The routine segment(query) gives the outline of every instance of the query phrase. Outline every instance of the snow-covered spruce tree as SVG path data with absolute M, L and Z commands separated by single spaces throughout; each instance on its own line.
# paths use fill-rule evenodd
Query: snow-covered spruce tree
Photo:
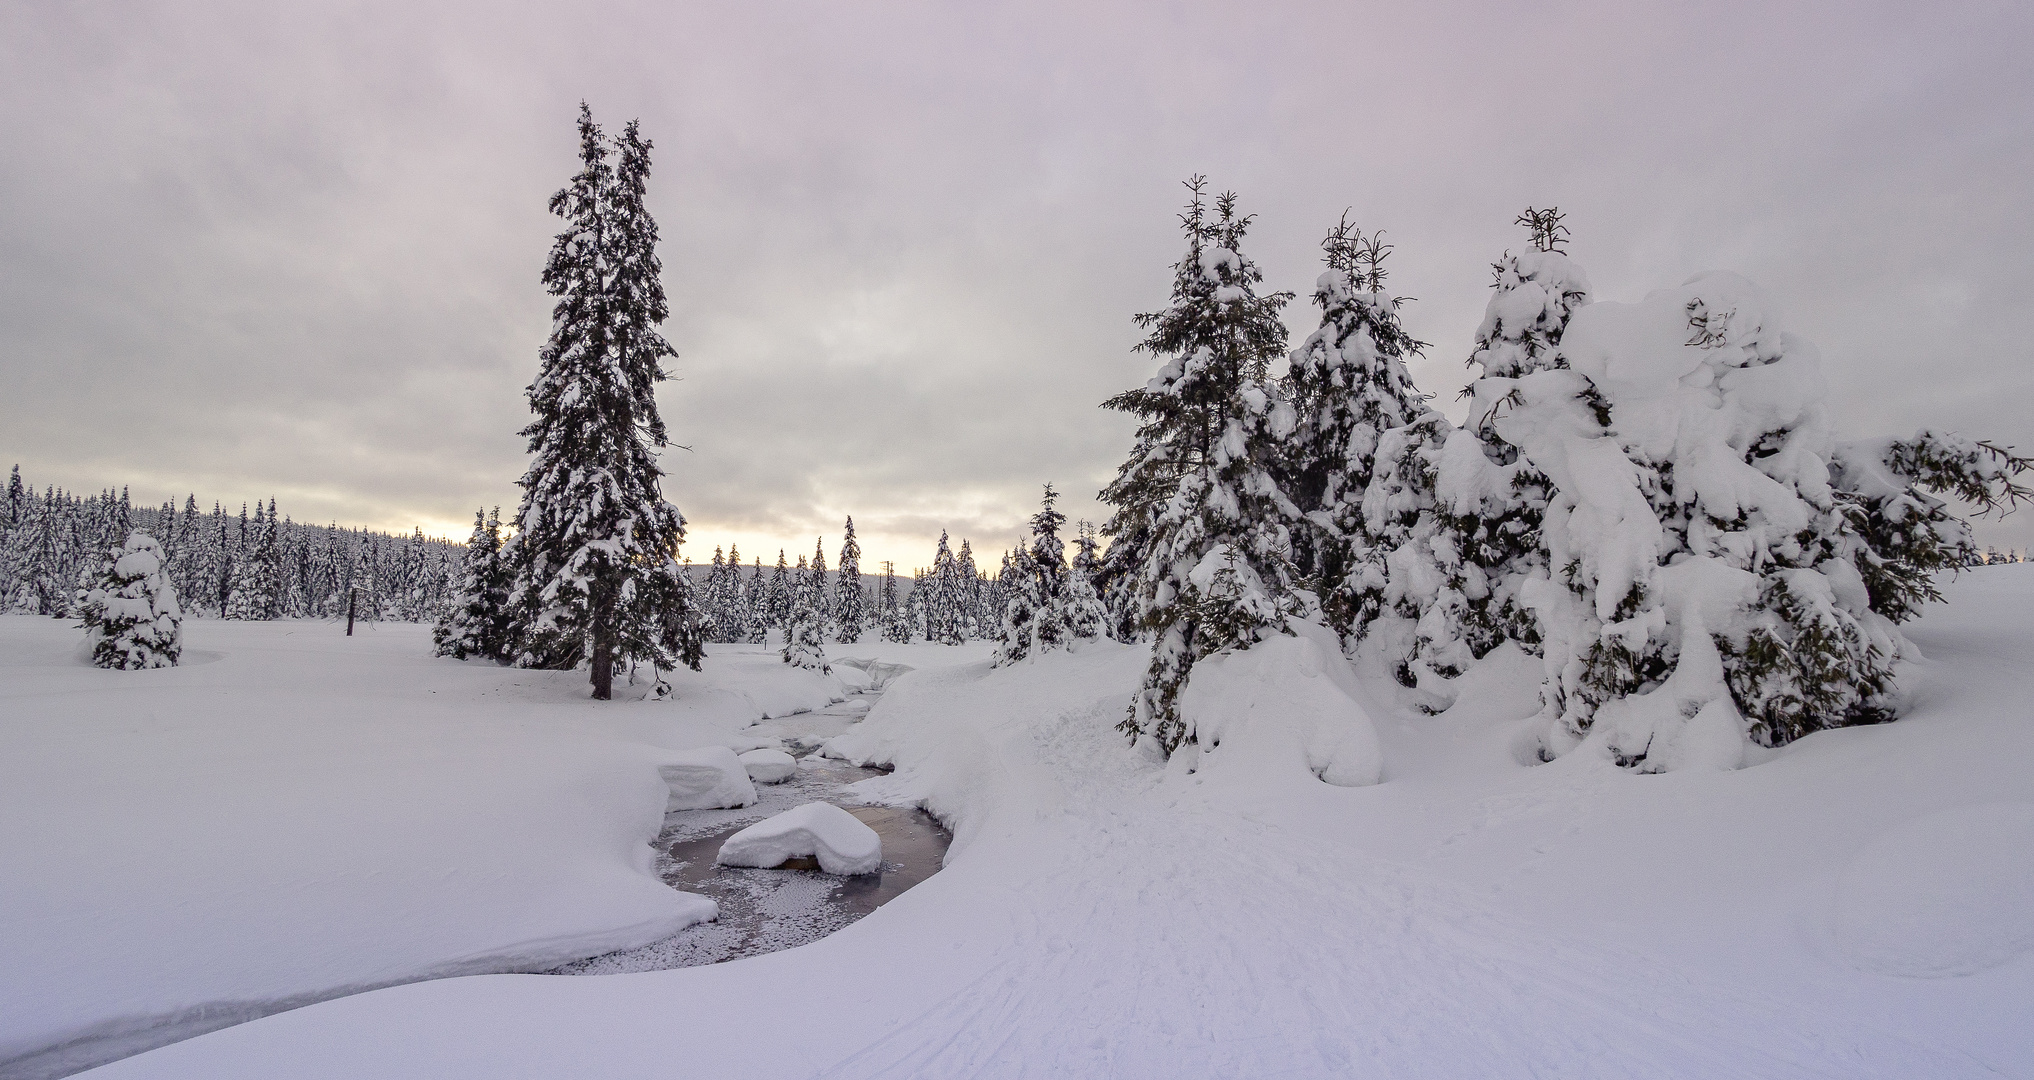
M 923 582 L 927 590 L 925 613 L 927 640 L 949 645 L 959 645 L 965 642 L 964 619 L 964 591 L 957 560 L 951 550 L 948 532 L 942 530 L 935 556 L 931 576 Z
M 839 558 L 838 578 L 833 595 L 832 611 L 839 642 L 850 644 L 857 642 L 866 622 L 867 613 L 859 568 L 860 550 L 851 515 L 846 520 L 844 538 Z
M 812 605 L 820 624 L 822 639 L 826 636 L 832 625 L 828 570 L 823 551 L 823 538 L 816 538 L 815 551 L 809 570 L 808 579 Z
M 984 636 L 982 629 L 985 624 L 982 613 L 982 580 L 968 539 L 964 537 L 956 557 L 956 564 L 959 581 L 960 632 L 963 638 L 976 638 Z
M 1517 256 L 1507 253 L 1493 265 L 1493 288 L 1469 363 L 1481 376 L 1464 393 L 1474 401 L 1468 423 L 1450 433 L 1446 445 L 1421 447 L 1434 479 L 1435 531 L 1427 546 L 1400 556 L 1402 562 L 1419 556 L 1437 589 L 1420 622 L 1414 647 L 1415 662 L 1449 678 L 1504 640 L 1515 640 L 1530 650 L 1538 647 L 1537 621 L 1520 599 L 1519 588 L 1527 578 L 1547 573 L 1540 533 L 1542 515 L 1551 497 L 1548 479 L 1500 435 L 1493 420 L 1512 405 L 1513 380 L 1537 371 L 1566 366 L 1558 351 L 1569 320 L 1590 301 L 1590 286 L 1581 268 L 1561 249 L 1567 232 L 1558 208 L 1529 209 L 1516 221 L 1531 231 L 1532 250 Z
M 1093 575 L 1100 561 L 1096 553 L 1096 542 L 1093 525 L 1085 520 L 1077 524 L 1076 552 L 1068 564 L 1062 599 L 1062 606 L 1067 635 L 1072 642 L 1085 642 L 1108 636 L 1109 614 L 1093 585 Z
M 793 591 L 781 655 L 785 663 L 830 674 L 830 668 L 823 649 L 824 621 L 819 609 L 824 589 L 816 580 L 816 575 L 801 573 L 798 585 Z
M 1286 331 L 1279 315 L 1290 294 L 1256 295 L 1261 273 L 1240 250 L 1250 219 L 1236 212 L 1233 192 L 1218 197 L 1211 218 L 1203 202 L 1204 180 L 1197 175 L 1187 183 L 1193 197 L 1182 219 L 1189 247 L 1176 266 L 1168 309 L 1136 318 L 1151 333 L 1138 348 L 1164 359 L 1159 372 L 1145 387 L 1114 396 L 1104 405 L 1140 419 L 1136 450 L 1101 496 L 1116 510 L 1103 532 L 1121 542 L 1134 539 L 1142 549 L 1124 584 L 1136 592 L 1140 627 L 1156 638 L 1150 669 L 1120 729 L 1168 753 L 1195 737 L 1175 701 L 1197 659 L 1227 649 L 1247 647 L 1267 634 L 1281 632 L 1291 611 L 1288 522 L 1300 514 L 1278 487 L 1271 470 L 1282 455 L 1279 443 L 1294 430 L 1294 413 L 1269 380 L 1269 363 L 1284 352 Z M 1216 591 L 1212 567 L 1226 564 L 1233 554 L 1244 590 Z
M 770 626 L 768 589 L 760 558 L 753 559 L 752 573 L 744 586 L 745 642 L 752 644 L 766 644 Z
M 673 351 L 658 329 L 669 313 L 655 248 L 658 229 L 643 203 L 652 149 L 632 122 L 612 145 L 619 163 L 609 166 L 610 145 L 583 104 L 579 119 L 581 171 L 550 202 L 550 210 L 568 223 L 553 245 L 542 279 L 555 303 L 552 334 L 540 353 L 540 372 L 527 393 L 535 419 L 524 431 L 533 461 L 519 484 L 524 490 L 515 547 L 520 664 L 561 670 L 589 663 L 594 699 L 611 699 L 613 675 L 626 662 L 647 662 L 659 673 L 683 664 L 697 669 L 703 650 L 687 577 L 675 558 L 684 537 L 684 519 L 660 494 L 661 469 L 653 452 L 669 443 L 653 392 Z
M 1031 589 L 1033 608 L 1031 619 L 1032 651 L 1036 654 L 1067 648 L 1071 644 L 1065 595 L 1068 570 L 1063 541 L 1058 534 L 1067 519 L 1054 507 L 1058 496 L 1049 483 L 1044 486 L 1041 510 L 1030 519 L 1031 539 L 1028 553 L 1035 582 Z
M 894 562 L 884 560 L 878 604 L 879 625 L 884 639 L 895 643 L 910 643 L 912 637 L 910 624 L 899 598 Z
M 1654 771 L 1694 766 L 1733 767 L 1744 760 L 1748 740 L 1772 747 L 1818 729 L 1888 719 L 1893 664 L 1908 648 L 1895 625 L 1902 603 L 1875 599 L 1860 566 L 1884 563 L 1861 523 L 1859 497 L 1890 496 L 1912 484 L 1867 482 L 1870 454 L 1839 451 L 1829 427 L 1814 346 L 1781 331 L 1762 293 L 1737 275 L 1710 272 L 1633 304 L 1597 303 L 1574 314 L 1559 350 L 1564 364 L 1517 377 L 1495 429 L 1549 479 L 1552 493 L 1542 523 L 1548 571 L 1527 581 L 1521 593 L 1538 617 L 1546 663 L 1544 757 L 1591 745 L 1620 763 Z M 1981 494 L 2010 499 L 2020 492 L 1999 480 L 2027 463 L 2017 459 L 1979 475 Z M 1931 481 L 1954 484 L 1954 470 Z
M 498 507 L 493 512 L 477 511 L 473 531 L 467 543 L 463 565 L 449 606 L 433 630 L 438 655 L 463 659 L 477 657 L 502 662 L 509 659 L 509 607 L 514 578 L 504 556 Z
M 1290 355 L 1283 388 L 1295 412 L 1294 430 L 1282 443 L 1279 478 L 1302 518 L 1292 522 L 1296 569 L 1315 587 L 1329 622 L 1341 633 L 1361 633 L 1384 606 L 1386 547 L 1379 531 L 1401 531 L 1419 508 L 1417 497 L 1380 530 L 1367 527 L 1364 499 L 1378 468 L 1379 445 L 1387 432 L 1417 424 L 1432 426 L 1441 422 L 1412 384 L 1405 364 L 1425 347 L 1403 328 L 1398 313 L 1402 300 L 1384 291 L 1384 261 L 1392 247 L 1349 223 L 1346 215 L 1321 243 L 1326 268 L 1317 280 L 1313 297 L 1322 314 L 1320 326 Z
M 794 588 L 784 551 L 781 547 L 774 574 L 770 580 L 766 599 L 770 626 L 781 627 L 787 624 L 793 600 Z
M 81 613 L 95 664 L 107 668 L 131 670 L 176 666 L 181 656 L 181 613 L 159 543 L 146 533 L 133 532 L 105 565 L 102 579 L 86 594 Z
M 993 666 L 1006 666 L 1026 659 L 1032 654 L 1034 641 L 1034 621 L 1039 601 L 1039 578 L 1027 544 L 1020 539 L 1013 551 L 1005 555 L 1000 579 L 1004 584 L 1004 604 L 993 661 Z

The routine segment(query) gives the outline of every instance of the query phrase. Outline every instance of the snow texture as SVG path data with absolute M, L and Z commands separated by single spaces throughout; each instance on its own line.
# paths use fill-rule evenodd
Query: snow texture
M 2034 655 L 2034 567 L 1998 566 L 1962 578 L 1907 632 L 1927 658 L 1902 670 L 1914 701 L 1901 722 L 1811 733 L 1739 770 L 1638 774 L 1586 753 L 1537 764 L 1539 662 L 1511 643 L 1496 648 L 1457 678 L 1455 705 L 1435 716 L 1400 707 L 1370 682 L 1324 671 L 1373 722 L 1387 767 L 1383 783 L 1345 789 L 1281 768 L 1172 764 L 1127 749 L 1114 728 L 1144 672 L 1149 650 L 1107 642 L 995 669 L 982 648 L 862 643 L 880 662 L 911 664 L 864 720 L 831 739 L 836 753 L 897 768 L 857 787 L 870 800 L 924 805 L 954 829 L 945 869 L 839 933 L 794 949 L 724 964 L 609 978 L 478 977 L 402 985 L 273 1016 L 107 1066 L 98 1077 L 308 1080 L 704 1076 L 784 1077 L 1337 1076 L 1963 1080 L 2034 1074 L 2034 953 L 2025 951 L 2027 810 L 2034 802 L 2026 656 Z M 566 764 L 616 750 L 607 732 L 680 732 L 658 704 L 591 712 L 570 680 L 514 688 L 531 673 L 383 657 L 321 685 L 320 664 L 262 663 L 272 688 L 322 689 L 336 700 L 233 723 L 164 772 L 161 751 L 189 739 L 192 723 L 135 746 L 145 691 L 91 715 L 51 667 L 15 674 L 29 641 L 69 649 L 47 620 L 0 619 L 46 636 L 6 639 L 6 727 L 0 864 L 39 872 L 0 876 L 10 934 L 0 938 L 11 1039 L 35 1016 L 103 1017 L 172 951 L 187 962 L 170 987 L 231 972 L 328 963 L 358 947 L 397 969 L 419 959 L 387 934 L 416 919 L 461 935 L 517 913 L 540 883 L 564 888 L 560 912 L 587 900 L 586 867 L 625 857 L 586 838 L 559 849 L 550 840 L 603 814 L 622 776 L 646 837 L 661 788 L 648 761 L 602 772 L 572 800 L 530 797 L 531 783 L 496 762 L 541 762 L 535 791 Z M 381 902 L 362 944 L 335 935 L 311 885 L 294 894 L 263 885 L 294 857 L 314 867 L 411 836 L 419 819 L 465 843 L 363 865 L 461 871 Z M 208 806 L 250 781 L 217 770 L 241 734 L 293 814 L 208 817 Z M 72 688 L 224 673 L 259 641 L 279 651 L 285 626 L 235 625 L 234 658 L 137 676 L 64 666 Z M 193 836 L 252 829 L 278 838 L 186 869 Z M 334 783 L 321 772 L 336 732 L 380 733 Z M 458 701 L 392 714 L 387 671 Z M 480 912 L 460 901 L 459 881 L 522 856 Z M 357 848 L 351 832 L 398 791 L 403 819 Z M 445 761 L 436 804 L 414 795 L 423 761 Z M 699 678 L 748 663 L 784 665 L 763 651 L 716 659 Z M 192 649 L 224 648 L 201 622 Z M 32 915 L 24 895 L 62 894 Z M 682 682 L 680 706 L 705 692 Z
M 782 783 L 796 773 L 798 767 L 796 759 L 782 750 L 762 748 L 739 754 L 738 759 L 753 782 L 768 784 Z
M 881 836 L 847 811 L 833 804 L 816 802 L 803 805 L 740 830 L 722 843 L 716 861 L 723 865 L 768 868 L 778 866 L 791 858 L 815 857 L 824 873 L 846 876 L 874 873 L 882 867 Z
M 708 746 L 674 755 L 659 768 L 669 790 L 666 812 L 689 810 L 748 806 L 758 800 L 748 769 L 734 751 L 725 746 Z

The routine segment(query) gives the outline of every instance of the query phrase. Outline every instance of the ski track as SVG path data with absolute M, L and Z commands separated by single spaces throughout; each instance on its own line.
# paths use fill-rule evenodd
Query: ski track
M 1343 856 L 1210 806 L 1122 753 L 1107 724 L 1082 710 L 1041 727 L 1032 748 L 1064 793 L 1049 867 L 1013 898 L 1015 933 L 1004 958 L 955 994 L 818 1074 L 828 1080 L 931 1076 L 1325 1076 L 1851 1077 L 1999 1076 L 1951 1048 L 1916 1043 L 1816 1017 L 1736 987 L 1709 987 L 1630 950 L 1582 943 L 1509 918 L 1409 869 L 1376 862 L 1356 889 L 1305 872 L 1308 865 Z M 1164 877 L 1139 878 L 1140 867 L 1172 867 Z

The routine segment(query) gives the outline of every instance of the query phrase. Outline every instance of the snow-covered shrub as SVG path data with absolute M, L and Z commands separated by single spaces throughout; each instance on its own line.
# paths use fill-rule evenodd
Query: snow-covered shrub
M 144 533 L 133 532 L 122 547 L 114 550 L 98 581 L 82 600 L 82 615 L 95 664 L 101 667 L 130 670 L 174 666 L 181 656 L 181 613 L 174 590 L 165 569 L 162 549 L 154 538 Z
M 1295 634 L 1277 636 L 1250 649 L 1216 654 L 1198 664 L 1179 702 L 1182 714 L 1194 730 L 1191 765 L 1198 772 L 1274 790 L 1289 790 L 1295 782 L 1316 779 L 1338 786 L 1362 786 L 1379 782 L 1384 760 L 1374 723 L 1352 694 L 1353 672 L 1340 653 L 1337 636 L 1326 627 L 1294 621 Z

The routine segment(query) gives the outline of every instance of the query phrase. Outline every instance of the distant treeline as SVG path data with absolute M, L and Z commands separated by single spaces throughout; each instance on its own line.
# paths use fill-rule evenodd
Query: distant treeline
M 40 496 L 24 483 L 16 465 L 0 505 L 0 610 L 76 618 L 82 578 L 92 578 L 131 531 L 145 532 L 161 543 L 178 600 L 186 614 L 247 620 L 344 616 L 351 592 L 360 618 L 420 622 L 434 621 L 446 603 L 464 554 L 464 546 L 424 536 L 419 528 L 408 537 L 359 529 L 299 524 L 280 514 L 273 498 L 229 514 L 217 502 L 205 513 L 191 494 L 179 512 L 171 501 L 156 507 L 133 507 L 125 490 L 80 496 L 47 486 Z

